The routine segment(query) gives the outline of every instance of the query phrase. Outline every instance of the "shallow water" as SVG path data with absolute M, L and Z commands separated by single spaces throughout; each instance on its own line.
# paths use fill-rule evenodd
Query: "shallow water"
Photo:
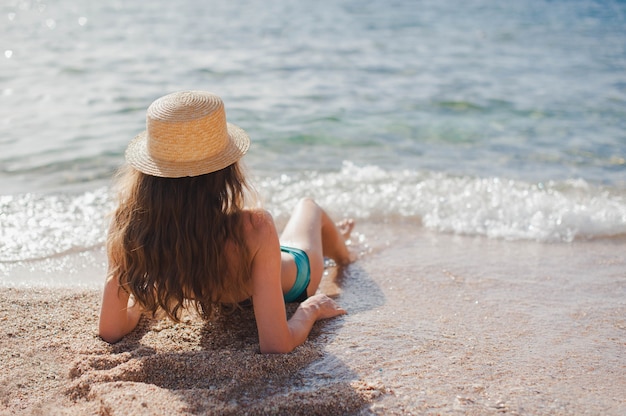
M 336 217 L 353 216 L 362 224 L 410 224 L 436 233 L 552 243 L 614 238 L 626 235 L 626 4 L 615 1 L 533 1 L 504 6 L 487 1 L 445 2 L 376 1 L 365 3 L 349 0 L 296 5 L 282 0 L 271 4 L 185 1 L 138 4 L 118 1 L 86 4 L 72 0 L 54 2 L 19 0 L 0 5 L 0 89 L 0 268 L 6 277 L 19 268 L 41 274 L 68 264 L 64 274 L 79 264 L 64 257 L 101 255 L 108 214 L 114 206 L 109 187 L 113 171 L 123 163 L 123 153 L 129 140 L 144 128 L 146 107 L 158 96 L 179 89 L 207 89 L 224 97 L 229 119 L 248 131 L 254 144 L 245 161 L 277 222 L 282 223 L 299 197 L 313 196 Z
M 49 3 L 38 1 L 10 1 L 2 6 L 3 55 L 0 70 L 3 108 L 0 123 L 2 189 L 12 193 L 104 180 L 119 163 L 126 144 L 143 126 L 146 106 L 158 96 L 177 89 L 211 89 L 225 98 L 230 119 L 250 132 L 255 144 L 248 161 L 258 170 L 336 170 L 346 158 L 356 164 L 542 181 L 581 178 L 593 183 L 625 186 L 626 53 L 625 4 L 615 1 L 532 1 L 504 7 L 487 1 L 414 3 L 409 1 L 384 2 L 324 1 L 300 6 L 279 0 L 271 5 L 212 2 L 210 6 L 193 0 L 136 5 L 126 2 L 85 4 L 72 0 Z
M 624 388 L 623 374 L 624 362 L 623 333 L 626 326 L 626 255 L 623 249 L 624 241 L 580 242 L 569 244 L 540 244 L 524 241 L 509 242 L 486 238 L 444 235 L 406 227 L 378 230 L 370 254 L 351 267 L 339 283 L 342 291 L 339 299 L 349 312 L 344 318 L 329 324 L 324 336 L 325 356 L 307 369 L 312 379 L 323 385 L 328 378 L 367 383 L 380 395 L 373 408 L 377 414 L 500 414 L 572 414 L 589 413 L 622 414 L 626 405 L 620 393 Z

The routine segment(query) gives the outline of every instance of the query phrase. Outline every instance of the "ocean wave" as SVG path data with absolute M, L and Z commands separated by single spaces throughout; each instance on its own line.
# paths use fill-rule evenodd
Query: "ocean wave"
M 626 234 L 626 192 L 622 189 L 595 186 L 581 179 L 532 183 L 495 177 L 456 176 L 440 172 L 408 170 L 393 171 L 374 166 L 358 166 L 346 161 L 340 171 L 327 173 L 311 172 L 262 180 L 260 186 L 263 193 L 271 196 L 269 201 L 280 214 L 286 214 L 292 201 L 302 196 L 311 195 L 334 212 L 362 219 L 380 222 L 397 220 L 418 222 L 427 228 L 441 232 L 481 236 L 510 240 L 533 240 L 541 242 L 571 242 L 577 239 L 607 238 Z
M 532 183 L 495 177 L 456 176 L 439 172 L 411 170 L 387 170 L 377 166 L 359 166 L 345 161 L 340 170 L 329 172 L 314 171 L 256 177 L 255 181 L 265 207 L 272 212 L 279 223 L 285 221 L 297 200 L 306 196 L 314 197 L 335 216 L 350 216 L 362 221 L 378 223 L 407 221 L 438 232 L 478 236 L 508 240 L 532 240 L 540 242 L 571 242 L 578 239 L 608 238 L 626 235 L 626 190 L 595 186 L 581 179 Z M 91 249 L 103 245 L 106 237 L 107 216 L 115 206 L 108 187 L 75 194 L 24 194 L 0 196 L 0 262 L 6 263 L 42 259 Z

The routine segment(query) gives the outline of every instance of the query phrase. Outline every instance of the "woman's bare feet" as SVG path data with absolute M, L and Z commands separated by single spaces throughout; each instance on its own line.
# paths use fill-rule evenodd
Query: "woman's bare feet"
M 346 242 L 350 237 L 351 233 L 355 225 L 355 223 L 353 219 L 352 218 L 348 218 L 336 223 L 337 228 L 339 232 L 343 237 Z

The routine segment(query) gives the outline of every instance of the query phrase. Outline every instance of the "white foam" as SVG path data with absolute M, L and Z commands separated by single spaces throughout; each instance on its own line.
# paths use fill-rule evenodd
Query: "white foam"
M 59 194 L 47 195 L 27 194 L 0 196 L 0 218 L 2 225 L 0 232 L 0 262 L 14 262 L 47 258 L 60 255 L 84 251 L 103 244 L 106 232 L 106 215 L 113 207 L 106 187 L 75 195 Z
M 518 239 L 545 242 L 570 242 L 576 239 L 589 239 L 626 235 L 626 190 L 596 187 L 582 180 L 573 180 L 561 182 L 531 183 L 494 177 L 484 178 L 405 170 L 393 171 L 374 166 L 359 166 L 346 162 L 339 172 L 305 172 L 260 178 L 257 184 L 260 192 L 264 197 L 265 207 L 273 213 L 279 224 L 285 221 L 298 198 L 312 196 L 336 217 L 347 216 L 376 223 L 409 221 L 439 232 L 484 236 L 510 240 Z M 0 196 L 0 264 L 37 261 L 102 248 L 106 237 L 107 216 L 115 206 L 107 188 L 98 189 L 74 195 L 62 194 L 43 195 L 29 194 Z
M 421 222 L 425 227 L 442 232 L 484 236 L 512 240 L 519 239 L 546 242 L 570 242 L 578 238 L 599 238 L 626 235 L 626 194 L 624 190 L 595 187 L 581 179 L 558 182 L 534 183 L 496 178 L 484 178 L 452 175 L 436 172 L 404 171 L 388 171 L 375 166 L 357 166 L 346 161 L 340 172 L 299 174 L 261 181 L 261 192 L 270 195 L 269 202 L 281 216 L 291 209 L 291 203 L 300 197 L 309 195 L 314 197 L 335 214 L 376 221 L 392 221 L 397 219 Z

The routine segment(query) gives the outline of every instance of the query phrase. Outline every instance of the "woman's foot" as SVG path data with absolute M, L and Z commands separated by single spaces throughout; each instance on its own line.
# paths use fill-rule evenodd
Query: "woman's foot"
M 348 218 L 336 223 L 337 228 L 340 234 L 343 236 L 344 240 L 348 240 L 355 225 L 355 223 L 353 219 L 352 218 Z

